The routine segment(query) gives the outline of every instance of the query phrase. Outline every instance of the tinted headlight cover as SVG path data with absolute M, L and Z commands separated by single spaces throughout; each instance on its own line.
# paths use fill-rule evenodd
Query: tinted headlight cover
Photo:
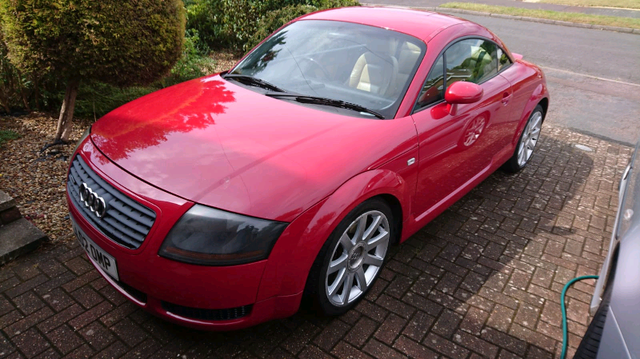
M 165 239 L 158 253 L 160 256 L 174 260 L 191 264 L 215 266 L 235 265 L 253 262 L 267 258 L 276 241 L 289 223 L 266 220 L 232 213 L 196 204 L 181 217 L 171 230 Z

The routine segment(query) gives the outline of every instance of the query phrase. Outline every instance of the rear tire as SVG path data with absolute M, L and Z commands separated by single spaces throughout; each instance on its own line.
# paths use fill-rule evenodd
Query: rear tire
M 577 349 L 573 359 L 596 359 L 598 352 L 607 316 L 609 305 L 603 303 L 598 309 Z
M 611 268 L 608 274 L 605 286 L 605 290 L 603 294 L 601 303 L 588 327 L 586 332 L 577 349 L 573 359 L 596 359 L 599 349 L 610 305 L 615 275 L 616 274 L 618 254 L 619 247 L 616 247 L 612 260 Z
M 513 153 L 512 157 L 502 166 L 503 170 L 509 173 L 516 173 L 523 169 L 529 161 L 532 156 L 539 139 L 542 124 L 544 117 L 544 111 L 541 105 L 538 104 L 532 112 L 527 122 Z
M 320 251 L 309 274 L 305 291 L 308 300 L 323 313 L 331 316 L 344 314 L 358 303 L 370 289 L 378 276 L 387 256 L 389 244 L 395 235 L 394 223 L 390 207 L 382 199 L 374 198 L 361 203 L 344 218 L 332 233 Z

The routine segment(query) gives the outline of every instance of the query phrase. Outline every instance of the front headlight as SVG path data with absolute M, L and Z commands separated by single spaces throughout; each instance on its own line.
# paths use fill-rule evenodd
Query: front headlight
M 234 265 L 252 262 L 267 258 L 276 241 L 287 226 L 287 223 L 265 220 L 236 214 L 200 205 L 195 205 L 181 217 L 166 237 L 158 253 L 160 256 L 178 261 L 192 264 L 213 266 Z

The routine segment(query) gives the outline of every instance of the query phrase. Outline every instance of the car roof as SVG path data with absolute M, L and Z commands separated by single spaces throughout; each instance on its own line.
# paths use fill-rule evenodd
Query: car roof
M 460 24 L 478 25 L 472 22 L 462 19 L 446 15 L 425 11 L 401 8 L 385 7 L 364 7 L 351 7 L 327 10 L 314 13 L 303 17 L 301 20 L 328 20 L 349 22 L 389 29 L 411 35 L 427 42 L 443 29 Z

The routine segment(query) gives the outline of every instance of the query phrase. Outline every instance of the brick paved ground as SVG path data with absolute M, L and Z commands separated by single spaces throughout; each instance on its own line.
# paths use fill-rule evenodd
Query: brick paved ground
M 0 269 L 0 357 L 128 357 L 187 358 L 201 357 L 274 358 L 370 357 L 465 358 L 546 358 L 559 355 L 562 335 L 559 296 L 563 285 L 575 276 L 597 273 L 604 258 L 617 204 L 617 184 L 631 152 L 630 148 L 547 125 L 537 153 L 529 167 L 516 177 L 496 173 L 406 243 L 392 250 L 392 256 L 373 289 L 356 309 L 339 318 L 321 318 L 312 313 L 300 313 L 288 319 L 270 322 L 248 330 L 228 333 L 199 332 L 168 324 L 147 314 L 128 302 L 105 282 L 92 267 L 74 241 L 48 246 Z M 593 281 L 577 283 L 568 293 L 568 301 L 571 356 L 589 321 L 587 310 L 593 286 Z M 577 143 L 589 146 L 594 152 L 584 152 L 572 146 Z

